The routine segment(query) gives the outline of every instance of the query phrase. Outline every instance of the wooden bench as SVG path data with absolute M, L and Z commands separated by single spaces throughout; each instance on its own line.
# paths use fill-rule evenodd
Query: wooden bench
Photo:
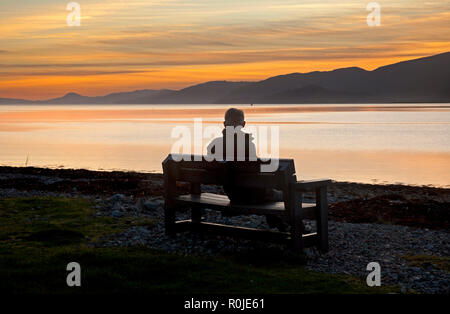
M 327 186 L 332 180 L 304 181 L 297 181 L 293 159 L 280 159 L 278 170 L 270 173 L 260 172 L 261 160 L 248 162 L 206 161 L 203 157 L 185 156 L 181 161 L 170 154 L 163 162 L 165 197 L 165 230 L 167 235 L 173 235 L 178 232 L 189 231 L 212 233 L 230 236 L 239 236 L 259 240 L 268 240 L 288 244 L 294 249 L 301 249 L 305 247 L 316 246 L 323 251 L 328 251 L 328 219 Z M 280 232 L 210 223 L 202 221 L 202 211 L 206 208 L 221 211 L 228 215 L 244 215 L 248 214 L 267 215 L 277 215 L 290 225 L 290 232 Z M 227 196 L 201 192 L 201 184 L 208 185 L 222 185 L 226 184 L 238 187 L 261 187 L 282 190 L 283 202 L 265 203 L 261 205 L 245 205 L 231 203 Z M 317 229 L 315 233 L 304 234 L 302 219 L 315 219 L 317 223 Z M 176 209 L 191 208 L 191 219 L 182 221 L 176 221 Z M 315 190 L 316 204 L 303 203 L 302 198 L 304 191 Z M 182 195 L 177 191 L 177 182 L 185 182 L 190 183 L 190 194 Z

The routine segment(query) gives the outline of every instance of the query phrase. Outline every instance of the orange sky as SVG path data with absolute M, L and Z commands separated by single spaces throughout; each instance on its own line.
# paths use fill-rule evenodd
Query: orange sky
M 261 80 L 273 75 L 320 70 L 330 70 L 341 67 L 358 66 L 369 70 L 391 63 L 450 51 L 450 1 L 433 1 L 403 0 L 381 1 L 381 27 L 368 27 L 366 21 L 368 1 L 262 0 L 190 0 L 114 0 L 106 1 L 92 0 L 78 1 L 81 6 L 81 27 L 69 27 L 66 23 L 66 3 L 56 0 L 18 0 L 11 3 L 0 2 L 0 97 L 43 99 L 61 96 L 68 92 L 76 92 L 86 95 L 101 95 L 113 92 L 139 89 L 180 88 L 210 80 Z

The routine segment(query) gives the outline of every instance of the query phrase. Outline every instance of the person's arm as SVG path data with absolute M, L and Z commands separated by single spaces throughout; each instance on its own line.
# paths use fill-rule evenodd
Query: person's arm
M 249 146 L 249 160 L 252 161 L 256 161 L 257 159 L 256 147 L 254 143 L 252 142 L 254 141 L 250 141 Z
M 216 160 L 222 160 L 223 156 L 222 158 L 223 152 L 222 154 L 223 149 L 222 148 L 223 142 L 221 138 L 216 138 L 208 145 L 207 150 L 207 157 L 206 155 L 207 160 L 211 161 Z
M 207 147 L 207 155 L 210 156 L 214 154 L 215 152 L 215 142 L 217 141 L 213 140 Z

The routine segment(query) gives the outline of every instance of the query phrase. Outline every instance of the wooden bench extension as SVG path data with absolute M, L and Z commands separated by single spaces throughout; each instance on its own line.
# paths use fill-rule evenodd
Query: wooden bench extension
M 259 160 L 254 162 L 225 162 L 217 161 L 209 162 L 201 158 L 196 159 L 192 156 L 184 156 L 183 161 L 176 161 L 171 154 L 163 162 L 165 193 L 165 222 L 166 234 L 172 235 L 178 232 L 191 231 L 220 234 L 230 236 L 238 236 L 252 239 L 285 243 L 296 249 L 301 249 L 305 247 L 316 246 L 324 251 L 328 251 L 328 218 L 327 185 L 332 181 L 328 180 L 308 181 L 297 181 L 295 174 L 294 161 L 289 159 L 280 159 L 278 170 L 271 173 L 260 173 L 260 167 L 263 162 Z M 256 214 L 261 215 L 275 215 L 279 217 L 290 225 L 290 232 L 283 232 L 225 225 L 202 221 L 202 211 L 206 208 L 221 211 L 227 216 Z M 237 187 L 260 187 L 276 189 L 282 191 L 284 201 L 252 205 L 248 205 L 231 203 L 227 196 L 223 195 L 201 192 L 201 184 L 224 185 L 233 185 Z M 317 229 L 315 233 L 304 234 L 302 219 L 315 219 L 317 223 Z M 191 208 L 191 219 L 182 221 L 176 221 L 175 216 L 176 210 L 182 208 Z M 314 190 L 316 194 L 316 204 L 303 203 L 302 198 L 304 191 Z M 190 182 L 190 194 L 180 195 L 177 190 L 177 182 Z

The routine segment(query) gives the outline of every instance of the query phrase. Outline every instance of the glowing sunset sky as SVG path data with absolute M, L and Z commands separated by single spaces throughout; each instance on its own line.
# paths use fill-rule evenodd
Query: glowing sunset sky
M 366 23 L 366 4 L 371 1 L 341 0 L 322 1 L 312 0 L 179 0 L 80 0 L 82 18 L 81 27 L 69 27 L 66 23 L 68 0 L 0 0 L 0 97 L 39 99 L 61 96 L 70 91 L 90 96 L 138 89 L 181 88 L 194 84 L 211 80 L 258 80 L 281 74 L 319 70 L 330 70 L 341 67 L 358 66 L 369 70 L 391 63 L 450 51 L 450 1 L 442 0 L 381 0 L 381 27 L 368 27 Z

